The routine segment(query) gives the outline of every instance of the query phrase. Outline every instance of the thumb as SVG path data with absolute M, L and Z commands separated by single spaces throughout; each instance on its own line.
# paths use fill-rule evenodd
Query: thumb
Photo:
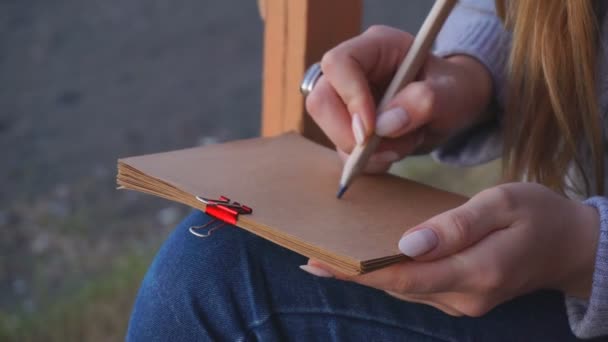
M 431 125 L 442 134 L 450 134 L 459 129 L 463 128 L 476 118 L 478 113 L 486 108 L 488 100 L 483 101 L 486 88 L 491 89 L 491 84 L 483 87 L 479 84 L 486 85 L 489 80 L 483 67 L 479 67 L 478 63 L 468 58 L 454 58 L 446 59 L 430 56 L 419 76 L 420 80 L 408 84 L 400 91 L 378 115 L 375 133 L 380 136 L 392 138 L 398 137 L 411 132 L 425 125 Z M 481 96 L 470 96 L 470 94 L 477 94 L 478 91 Z
M 433 115 L 436 98 L 436 91 L 426 82 L 420 81 L 408 84 L 402 91 L 398 93 L 384 111 L 379 114 L 376 124 L 376 134 L 383 137 L 392 138 L 397 138 L 427 123 Z
M 479 193 L 461 206 L 438 215 L 410 230 L 403 235 L 398 244 L 400 252 L 417 260 L 426 261 L 434 260 L 457 253 L 476 243 L 492 232 L 510 226 L 512 219 L 508 207 L 505 203 L 504 197 L 496 187 Z

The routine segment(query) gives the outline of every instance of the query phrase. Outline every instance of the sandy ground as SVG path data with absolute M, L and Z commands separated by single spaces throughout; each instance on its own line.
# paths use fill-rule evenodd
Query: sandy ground
M 118 157 L 160 151 L 258 135 L 259 127 L 262 41 L 263 25 L 258 15 L 256 1 L 125 0 L 7 0 L 0 3 L 0 313 L 18 310 L 29 312 L 37 310 L 49 296 L 70 291 L 86 278 L 108 267 L 114 256 L 156 246 L 187 209 L 164 201 L 114 190 L 115 161 Z M 367 0 L 363 26 L 380 23 L 416 30 L 431 2 L 422 0 Z

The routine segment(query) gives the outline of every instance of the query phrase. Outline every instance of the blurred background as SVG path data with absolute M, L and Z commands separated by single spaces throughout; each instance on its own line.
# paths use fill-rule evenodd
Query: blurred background
M 189 209 L 179 205 L 132 192 L 114 190 L 116 159 L 121 157 L 215 143 L 258 135 L 260 128 L 263 26 L 255 0 L 194 1 L 190 0 L 5 0 L 0 4 L 0 340 L 73 340 L 102 341 L 123 339 L 135 293 L 147 267 L 164 238 Z M 466 194 L 471 194 L 495 180 L 499 164 L 466 170 L 438 167 L 427 158 L 411 158 L 395 167 L 392 172 Z M 415 33 L 433 2 L 424 0 L 366 0 L 363 29 L 372 24 L 387 24 Z

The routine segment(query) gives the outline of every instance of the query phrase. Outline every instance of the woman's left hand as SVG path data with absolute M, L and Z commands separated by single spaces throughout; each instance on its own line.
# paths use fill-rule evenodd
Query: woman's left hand
M 567 294 L 581 298 L 588 298 L 593 274 L 599 229 L 599 215 L 594 208 L 566 198 L 540 185 L 531 183 L 512 183 L 497 186 L 481 192 L 459 207 L 436 216 L 408 231 L 399 242 L 400 251 L 414 258 L 364 275 L 352 276 L 341 274 L 316 260 L 310 260 L 307 269 L 318 275 L 328 275 L 380 289 L 404 300 L 431 305 L 451 315 L 481 316 L 497 305 L 512 298 L 539 289 L 557 289 Z

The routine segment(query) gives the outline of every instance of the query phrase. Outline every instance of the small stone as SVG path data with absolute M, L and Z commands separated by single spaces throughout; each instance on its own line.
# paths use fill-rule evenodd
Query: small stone
M 2 226 L 6 226 L 18 224 L 21 220 L 21 217 L 16 213 L 12 211 L 8 211 L 6 210 L 4 211 L 0 210 L 0 227 Z
M 54 191 L 54 195 L 59 199 L 65 199 L 69 196 L 70 192 L 69 186 L 66 184 L 59 184 L 55 187 Z
M 52 215 L 59 218 L 64 218 L 68 216 L 71 212 L 71 208 L 67 202 L 65 201 L 53 201 L 49 203 L 48 204 L 48 212 Z
M 3 117 L 5 118 L 0 117 L 0 134 L 9 130 L 13 125 L 14 121 L 9 117 Z
M 198 145 L 202 146 L 211 145 L 219 143 L 219 139 L 217 137 L 211 136 L 203 136 L 198 139 Z
M 32 313 L 36 310 L 36 306 L 32 298 L 26 298 L 22 303 L 22 307 L 24 311 L 28 313 Z
M 140 198 L 140 194 L 134 191 L 122 191 L 122 195 L 126 203 L 135 203 Z
M 5 211 L 1 211 L 0 209 L 0 226 L 4 226 L 8 225 L 9 219 L 9 214 Z
M 108 176 L 109 174 L 108 168 L 103 165 L 98 164 L 98 165 L 95 166 L 93 170 L 93 175 L 97 178 L 104 178 Z
M 12 284 L 13 292 L 17 295 L 24 295 L 27 291 L 27 284 L 25 280 L 21 278 L 17 278 L 13 280 Z
M 178 208 L 176 207 L 168 207 L 161 209 L 157 214 L 157 219 L 163 226 L 167 226 L 175 224 L 179 220 L 180 212 Z
M 79 90 L 68 89 L 57 95 L 56 100 L 57 104 L 61 106 L 69 107 L 77 105 L 81 102 L 83 96 L 82 92 L 78 91 Z
M 44 233 L 39 233 L 35 236 L 34 236 L 32 241 L 30 245 L 30 249 L 31 251 L 34 255 L 38 255 L 42 254 L 47 251 L 50 245 L 50 238 L 48 234 L 43 232 Z

